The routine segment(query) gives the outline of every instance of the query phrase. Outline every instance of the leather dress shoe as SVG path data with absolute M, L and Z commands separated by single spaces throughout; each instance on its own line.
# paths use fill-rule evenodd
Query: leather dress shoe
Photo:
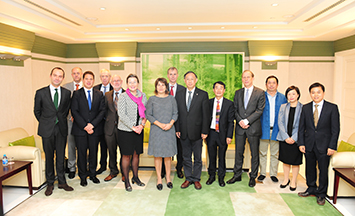
M 227 184 L 233 184 L 238 181 L 239 181 L 243 180 L 241 178 L 241 176 L 237 176 L 235 174 L 232 178 L 227 181 Z
M 172 182 L 168 182 L 167 185 L 168 188 L 171 189 L 173 188 L 173 186 Z
M 298 196 L 303 197 L 314 196 L 316 196 L 312 194 L 307 191 L 303 192 L 299 192 L 298 195 Z
M 180 178 L 180 179 L 184 177 L 184 175 L 182 171 L 180 170 L 178 170 L 177 173 L 178 178 Z
M 317 204 L 320 205 L 324 205 L 325 203 L 325 198 L 323 197 L 317 197 Z
M 88 183 L 87 182 L 86 177 L 85 179 L 81 179 L 80 185 L 84 187 L 87 186 Z
M 137 176 L 137 178 L 132 177 L 134 178 L 131 179 L 132 183 L 133 184 L 137 184 L 138 186 L 142 186 L 142 187 L 146 185 L 142 182 L 140 180 Z
M 276 183 L 277 182 L 279 181 L 277 177 L 275 176 L 271 176 L 271 180 Z
M 209 178 L 206 182 L 206 185 L 211 185 L 215 180 L 215 176 L 209 176 Z
M 118 176 L 116 175 L 118 174 L 114 175 L 111 174 L 107 176 L 104 180 L 105 182 L 110 181 L 114 178 Z
M 54 186 L 52 185 L 48 185 L 46 189 L 45 194 L 46 196 L 50 196 L 53 192 Z
M 224 187 L 226 185 L 224 179 L 223 178 L 219 178 L 218 182 L 219 180 L 219 185 L 220 187 Z
M 254 187 L 256 184 L 255 178 L 250 178 L 249 182 L 248 186 L 249 184 L 249 187 Z
M 280 188 L 285 188 L 289 185 L 290 181 L 289 179 L 287 183 L 288 184 L 282 185 L 284 184 L 280 184 Z
M 70 186 L 67 184 L 59 184 L 58 187 L 60 189 L 64 189 L 66 191 L 73 191 L 74 189 Z
M 73 171 L 74 172 L 69 172 L 68 178 L 71 179 L 73 179 L 75 176 L 75 172 Z
M 256 179 L 260 182 L 264 182 L 262 181 L 267 177 L 264 175 L 258 175 L 260 176 Z
M 199 181 L 195 181 L 194 184 L 196 190 L 200 190 L 202 187 Z
M 101 168 L 96 171 L 96 175 L 98 175 L 104 172 L 105 170 L 106 172 L 106 168 L 101 167 Z
M 101 182 L 99 180 L 95 175 L 94 177 L 90 177 L 90 180 L 94 182 L 93 183 L 97 184 Z
M 161 184 L 157 184 L 157 186 L 156 186 L 159 191 L 161 191 L 163 189 L 163 185 Z
M 192 182 L 185 180 L 181 186 L 182 189 L 184 189 L 188 187 L 192 184 Z

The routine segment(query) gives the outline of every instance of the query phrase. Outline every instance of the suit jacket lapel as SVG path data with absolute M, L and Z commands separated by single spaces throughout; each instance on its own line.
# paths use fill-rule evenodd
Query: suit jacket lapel
M 49 85 L 47 88 L 46 95 L 47 99 L 52 103 L 50 103 L 52 108 L 55 109 L 56 109 L 51 95 L 51 91 Z
M 318 119 L 318 124 L 316 125 L 320 124 L 323 118 L 322 118 L 325 114 L 324 113 L 328 111 L 328 105 L 325 100 L 324 100 L 322 109 Z
M 225 98 L 223 98 L 222 103 L 222 107 L 220 112 L 220 116 L 222 116 L 222 114 L 225 110 L 226 108 L 227 107 L 223 105 L 225 105 L 224 101 L 225 103 Z
M 199 94 L 198 95 L 198 90 L 196 87 L 192 98 L 192 100 L 190 105 L 190 109 L 191 109 L 198 99 L 199 98 L 197 98 Z
M 108 99 L 107 98 L 109 107 L 113 112 L 116 112 L 116 109 L 114 105 L 114 100 L 112 99 L 116 96 L 114 96 L 114 91 L 112 91 L 112 94 L 109 94 Z

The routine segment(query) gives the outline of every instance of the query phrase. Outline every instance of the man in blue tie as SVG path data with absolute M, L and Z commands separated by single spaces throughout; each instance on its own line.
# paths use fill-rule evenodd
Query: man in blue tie
M 110 83 L 111 78 L 111 74 L 109 70 L 107 69 L 101 69 L 100 72 L 100 79 L 102 83 L 95 86 L 94 85 L 94 89 L 98 90 L 102 92 L 103 96 L 105 96 L 105 93 L 110 91 L 114 89 Z M 100 167 L 96 172 L 96 174 L 100 174 L 104 172 L 107 168 L 107 164 L 108 150 L 104 134 L 99 138 L 100 147 L 100 151 L 101 155 L 100 160 Z M 104 126 L 103 124 L 102 127 Z
M 92 181 L 96 184 L 100 182 L 96 176 L 97 154 L 99 138 L 103 135 L 103 129 L 105 110 L 105 106 L 104 97 L 100 91 L 93 89 L 94 79 L 94 73 L 90 71 L 86 71 L 83 75 L 83 83 L 84 87 L 78 90 L 73 92 L 71 111 L 74 119 L 72 131 L 72 135 L 74 135 L 78 153 L 78 173 L 81 180 L 80 185 L 82 186 L 86 186 L 88 181 L 85 179 L 89 176 Z M 87 149 L 89 149 L 89 172 L 87 169 Z
M 242 75 L 242 80 L 244 87 L 236 91 L 234 101 L 236 124 L 235 134 L 236 138 L 236 147 L 235 156 L 234 175 L 231 179 L 227 181 L 227 184 L 232 184 L 237 181 L 241 181 L 242 169 L 246 139 L 247 137 L 250 146 L 251 154 L 251 171 L 249 174 L 250 179 L 249 184 L 250 187 L 254 187 L 256 183 L 255 178 L 257 177 L 259 164 L 259 145 L 262 132 L 260 116 L 262 115 L 265 105 L 265 94 L 263 90 L 254 86 L 253 87 L 254 75 L 250 70 L 245 70 Z

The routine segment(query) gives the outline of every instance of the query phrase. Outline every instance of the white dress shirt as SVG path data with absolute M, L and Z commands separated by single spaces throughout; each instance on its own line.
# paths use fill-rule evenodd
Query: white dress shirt
M 188 104 L 189 91 L 187 88 L 186 91 L 186 107 Z M 192 92 L 191 95 L 191 101 L 192 101 L 194 93 L 196 87 L 195 87 L 190 91 Z
M 319 103 L 318 104 L 318 108 L 317 106 L 318 112 L 318 119 L 319 119 L 322 109 L 322 108 L 324 104 L 324 100 L 323 100 Z M 315 106 L 316 104 L 314 101 L 313 103 L 313 107 L 312 105 L 313 109 L 313 114 L 315 110 Z
M 177 88 L 177 83 L 176 83 L 173 85 L 171 85 L 169 82 L 169 89 L 168 89 L 170 93 L 171 87 L 172 86 L 173 86 L 173 92 L 174 96 L 173 94 L 174 98 L 176 96 Z
M 106 92 L 110 91 L 110 84 L 109 84 L 105 86 L 102 84 L 100 89 L 101 93 L 102 91 L 104 96 Z M 103 91 L 106 90 L 105 92 Z
M 122 87 L 119 91 L 114 91 L 113 98 L 113 103 L 115 101 L 116 93 L 117 92 L 118 92 L 117 98 L 118 97 L 119 99 L 119 95 L 120 96 L 122 92 Z
M 267 95 L 269 103 L 269 115 L 270 123 L 270 127 L 273 127 L 274 126 L 275 116 L 275 104 L 277 92 L 274 96 L 271 96 L 267 91 Z
M 82 88 L 83 84 L 82 86 L 82 82 L 77 83 L 73 81 L 73 84 L 74 88 L 73 88 L 75 92 L 76 88 L 76 84 L 79 84 L 78 89 Z
M 56 88 L 57 87 L 54 87 L 51 83 L 50 86 L 50 91 L 53 103 L 54 101 L 54 96 L 56 91 L 54 90 L 57 89 L 58 89 L 58 106 L 59 108 L 61 97 L 61 88 L 60 86 Z
M 93 88 L 89 89 L 88 89 L 84 87 L 83 86 L 84 89 L 87 100 L 88 100 L 88 90 L 90 90 L 90 94 L 91 102 L 93 101 Z
M 213 107 L 212 119 L 210 127 L 211 129 L 215 129 L 216 121 L 216 117 L 217 101 L 218 101 L 219 101 L 220 107 L 220 111 L 222 110 L 223 96 L 220 100 L 217 100 L 215 97 Z
M 253 90 L 254 86 L 253 85 L 249 88 L 248 89 L 248 103 L 249 103 L 251 95 L 252 95 Z M 250 122 L 246 119 L 241 120 L 243 121 L 245 125 L 248 125 L 249 123 Z M 245 88 L 244 93 L 244 98 L 245 100 L 246 96 L 247 89 L 248 88 L 244 87 Z

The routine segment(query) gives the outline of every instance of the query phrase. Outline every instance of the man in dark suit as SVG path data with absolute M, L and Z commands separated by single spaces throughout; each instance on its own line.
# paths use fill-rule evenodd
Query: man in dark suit
M 324 205 L 328 186 L 328 169 L 330 158 L 337 149 L 337 144 L 340 130 L 339 113 L 337 105 L 324 100 L 325 90 L 324 86 L 319 83 L 313 83 L 309 88 L 310 95 L 313 101 L 303 106 L 300 118 L 298 136 L 298 145 L 301 152 L 305 154 L 306 162 L 306 182 L 308 187 L 306 191 L 297 194 L 302 197 L 317 196 L 317 203 L 320 205 Z M 317 187 L 317 165 L 318 163 L 319 175 L 319 186 Z
M 109 91 L 113 90 L 113 88 L 111 84 L 110 85 L 111 74 L 109 70 L 107 69 L 101 69 L 100 72 L 100 78 L 102 83 L 95 86 L 94 87 L 95 90 L 98 90 L 102 92 L 103 96 L 105 96 L 105 93 Z M 107 154 L 108 148 L 107 150 L 107 145 L 104 134 L 102 134 L 99 139 L 100 147 L 100 151 L 101 155 L 100 160 L 100 167 L 96 172 L 96 174 L 100 174 L 107 170 L 107 160 L 108 152 Z M 104 124 L 102 124 L 101 127 L 104 127 Z
M 73 118 L 71 114 L 71 112 L 69 112 L 68 119 L 68 136 L 67 140 L 68 146 L 68 167 L 69 173 L 68 178 L 72 180 L 75 176 L 76 168 L 76 148 L 74 136 L 71 133 L 73 122 Z M 78 90 L 82 87 L 82 69 L 79 67 L 74 67 L 71 74 L 73 79 L 73 81 L 65 84 L 62 86 L 64 87 L 71 91 L 72 95 L 73 91 Z
M 175 97 L 177 92 L 181 90 L 186 89 L 184 86 L 177 84 L 178 75 L 178 71 L 177 68 L 173 67 L 170 67 L 167 72 L 167 76 L 169 80 L 169 94 Z M 179 138 L 175 138 L 177 139 L 177 153 L 176 157 L 177 159 L 176 170 L 178 178 L 183 178 L 184 176 L 183 171 L 182 173 L 183 163 L 183 158 L 181 142 Z M 163 162 L 162 170 L 162 174 L 166 175 L 165 174 L 165 165 Z
M 178 107 L 179 117 L 176 123 L 176 134 L 181 140 L 183 155 L 183 163 L 186 180 L 181 186 L 181 188 L 186 188 L 193 183 L 196 189 L 201 189 L 200 179 L 202 168 L 202 164 L 201 157 L 203 140 L 207 138 L 209 132 L 210 120 L 210 114 L 208 100 L 208 93 L 195 87 L 197 80 L 197 76 L 193 71 L 188 71 L 184 76 L 185 84 L 186 82 L 187 89 L 176 92 L 176 99 Z M 194 156 L 194 162 L 192 162 L 192 153 Z
M 235 155 L 234 176 L 226 182 L 231 185 L 237 181 L 241 181 L 242 169 L 246 138 L 248 138 L 252 158 L 251 159 L 251 171 L 249 174 L 250 179 L 249 184 L 250 187 L 254 187 L 256 183 L 255 178 L 257 177 L 259 164 L 259 145 L 262 132 L 260 117 L 265 106 L 265 94 L 263 90 L 254 86 L 253 87 L 254 75 L 250 70 L 245 70 L 242 74 L 242 80 L 244 88 L 237 90 L 234 97 L 235 117 L 237 122 L 235 135 L 236 137 L 236 148 Z
M 54 167 L 54 151 L 56 155 L 56 170 L 58 178 L 58 188 L 67 191 L 73 191 L 73 188 L 67 185 L 64 173 L 64 161 L 66 144 L 66 140 L 68 133 L 67 117 L 70 106 L 71 95 L 70 91 L 60 86 L 65 76 L 65 73 L 63 69 L 59 67 L 54 67 L 50 74 L 51 84 L 48 86 L 40 89 L 36 91 L 34 105 L 34 114 L 38 122 L 38 135 L 42 137 L 43 148 L 45 153 L 45 173 L 47 181 L 47 188 L 45 192 L 46 197 L 52 194 L 54 187 L 55 176 Z
M 94 73 L 90 71 L 86 71 L 83 75 L 83 83 L 84 87 L 78 90 L 73 92 L 71 111 L 74 119 L 72 133 L 75 138 L 75 142 L 77 146 L 78 154 L 78 163 L 79 176 L 81 180 L 80 185 L 85 187 L 87 184 L 87 175 L 95 183 L 100 183 L 99 179 L 96 177 L 97 155 L 99 137 L 103 135 L 103 127 L 105 112 L 105 106 L 104 97 L 101 92 L 92 88 L 94 83 Z M 87 172 L 87 149 L 89 149 L 89 172 Z
M 104 132 L 107 145 L 109 152 L 109 162 L 110 174 L 103 181 L 109 181 L 116 177 L 119 173 L 117 165 L 117 157 L 118 135 L 118 129 L 117 127 L 118 121 L 117 104 L 119 96 L 126 91 L 122 87 L 122 78 L 118 75 L 113 75 L 111 79 L 111 84 L 115 90 L 108 91 L 105 95 L 105 99 L 106 115 L 104 127 Z M 121 167 L 121 160 L 120 165 Z
M 216 97 L 209 100 L 210 108 L 210 115 L 211 119 L 210 132 L 207 138 L 207 142 L 209 159 L 209 166 L 208 168 L 209 178 L 205 184 L 210 185 L 215 181 L 216 169 L 216 165 L 217 151 L 218 153 L 218 175 L 219 185 L 224 188 L 225 184 L 224 179 L 226 171 L 226 164 L 225 157 L 228 146 L 231 142 L 233 137 L 234 121 L 234 106 L 233 102 L 223 97 L 225 90 L 225 84 L 220 81 L 213 83 L 213 90 Z

